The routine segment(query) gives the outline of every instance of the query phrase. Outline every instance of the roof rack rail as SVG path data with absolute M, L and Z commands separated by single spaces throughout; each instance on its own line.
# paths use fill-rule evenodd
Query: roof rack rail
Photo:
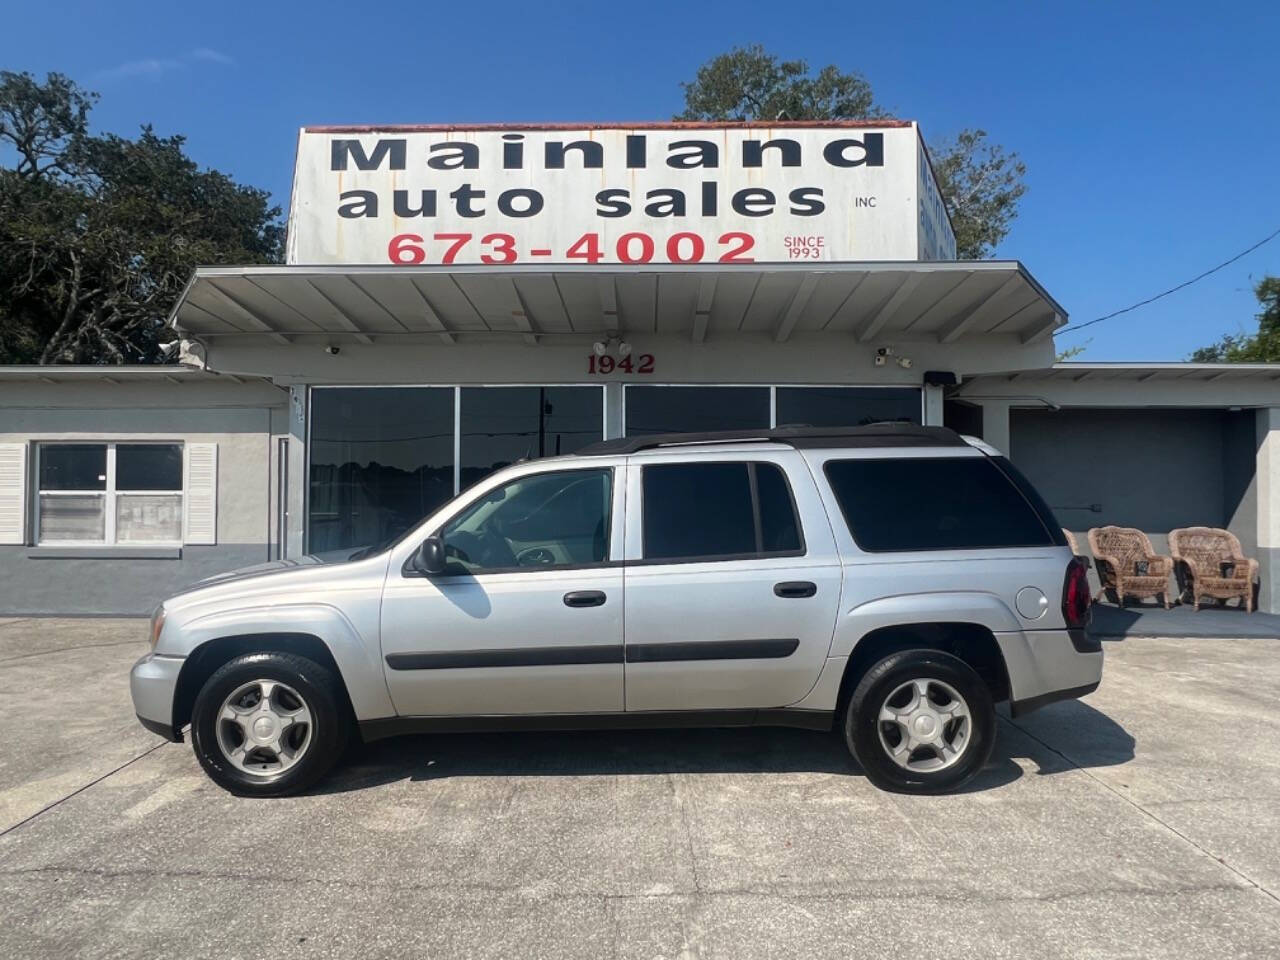
M 896 422 L 879 422 L 862 426 L 834 427 L 785 426 L 772 429 L 642 435 L 599 441 L 575 452 L 579 456 L 623 455 L 656 448 L 703 444 L 764 442 L 781 443 L 800 449 L 850 447 L 862 448 L 889 447 L 968 446 L 958 433 L 948 428 Z

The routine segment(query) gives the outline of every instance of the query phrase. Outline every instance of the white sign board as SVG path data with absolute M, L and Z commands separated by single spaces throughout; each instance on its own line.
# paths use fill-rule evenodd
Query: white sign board
M 823 261 L 901 261 L 955 259 L 955 240 L 915 123 L 888 121 L 882 124 L 778 125 L 655 125 L 651 126 L 303 128 L 300 135 L 289 223 L 287 259 L 290 264 L 572 264 Z

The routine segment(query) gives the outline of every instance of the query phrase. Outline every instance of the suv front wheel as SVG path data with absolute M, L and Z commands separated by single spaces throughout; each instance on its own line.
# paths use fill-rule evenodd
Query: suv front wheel
M 871 782 L 883 789 L 908 793 L 938 793 L 957 789 L 979 772 L 991 754 L 995 735 L 995 712 L 988 689 L 977 673 L 958 657 L 933 649 L 913 649 L 891 653 L 868 670 L 856 687 L 845 712 L 844 729 L 847 745 Z
M 351 731 L 337 679 L 330 670 L 306 658 L 291 654 L 264 652 L 237 657 L 216 670 L 200 690 L 193 708 L 191 732 L 194 754 L 210 777 L 227 790 L 245 796 L 282 796 L 306 790 L 328 772 L 343 753 Z

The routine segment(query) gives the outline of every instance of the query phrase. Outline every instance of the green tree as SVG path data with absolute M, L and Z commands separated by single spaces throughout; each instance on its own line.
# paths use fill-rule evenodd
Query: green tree
M 718 55 L 701 66 L 692 82 L 682 84 L 686 109 L 674 119 L 689 121 L 748 121 L 874 119 L 886 114 L 875 102 L 872 87 L 864 77 L 829 65 L 813 73 L 805 60 L 783 61 L 757 44 Z M 930 156 L 941 192 L 950 211 L 960 259 L 979 259 L 988 256 L 1009 231 L 1025 189 L 1025 167 L 1016 154 L 990 142 L 982 129 L 965 129 L 953 138 L 930 145 Z
M 1218 342 L 1194 351 L 1189 359 L 1194 362 L 1250 363 L 1257 362 L 1280 362 L 1280 276 L 1267 275 L 1254 286 L 1254 293 L 1262 310 L 1255 316 L 1258 322 L 1257 332 L 1251 335 L 1244 333 L 1224 335 Z
M 28 73 L 0 72 L 0 362 L 71 363 L 156 362 L 169 310 L 197 264 L 279 262 L 284 239 L 279 210 L 264 191 L 239 184 L 217 170 L 202 169 L 184 153 L 182 136 L 161 137 L 145 125 L 136 139 L 90 133 L 88 118 L 96 97 L 60 74 L 50 74 L 42 84 Z
M 1093 338 L 1090 338 L 1082 343 L 1065 348 L 1055 354 L 1055 362 L 1060 363 L 1072 360 L 1076 357 L 1082 354 L 1087 350 Z

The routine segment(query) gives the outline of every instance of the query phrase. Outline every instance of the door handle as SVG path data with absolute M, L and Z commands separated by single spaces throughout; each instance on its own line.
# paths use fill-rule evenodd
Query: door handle
M 565 605 L 570 607 L 577 608 L 591 607 L 603 605 L 607 598 L 604 592 L 596 590 L 582 590 L 567 592 L 563 598 Z
M 818 590 L 815 583 L 807 581 L 787 581 L 775 584 L 774 589 L 775 595 L 782 598 L 806 598 L 814 596 Z

